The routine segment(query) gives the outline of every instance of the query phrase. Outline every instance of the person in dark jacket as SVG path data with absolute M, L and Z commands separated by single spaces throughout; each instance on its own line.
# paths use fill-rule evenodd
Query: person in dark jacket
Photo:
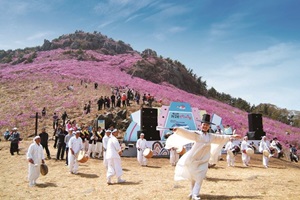
M 43 149 L 47 150 L 46 151 L 47 157 L 49 159 L 51 159 L 50 152 L 48 148 L 48 142 L 49 136 L 47 132 L 46 133 L 46 128 L 42 128 L 42 131 L 39 135 L 41 139 L 41 142 L 40 142 L 43 147 Z
M 65 136 L 69 133 L 63 129 L 62 126 L 59 126 L 57 132 L 58 143 L 57 146 L 58 150 L 57 151 L 56 159 L 59 160 L 59 158 L 62 160 L 64 160 L 64 155 L 66 147 L 66 144 L 64 140 L 65 140 Z
M 11 155 L 14 155 L 14 151 L 15 153 L 16 151 L 19 156 L 19 146 L 18 146 L 20 139 L 20 135 L 17 131 L 17 129 L 15 126 L 12 130 L 12 132 L 9 138 L 8 139 L 10 142 L 11 140 L 10 151 Z

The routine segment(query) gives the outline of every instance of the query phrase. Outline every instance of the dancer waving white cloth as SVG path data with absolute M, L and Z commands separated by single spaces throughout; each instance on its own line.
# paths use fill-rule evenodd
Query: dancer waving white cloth
M 208 168 L 208 163 L 211 157 L 215 159 L 216 153 L 218 157 L 219 152 L 225 143 L 229 141 L 230 137 L 237 138 L 241 136 L 235 135 L 220 135 L 208 133 L 209 128 L 211 123 L 210 120 L 210 115 L 204 113 L 201 126 L 201 131 L 191 131 L 180 128 L 174 129 L 174 134 L 169 137 L 166 142 L 166 146 L 180 146 L 185 145 L 182 143 L 194 143 L 191 149 L 180 158 L 176 166 L 174 180 L 187 180 L 191 181 L 191 192 L 189 196 L 193 199 L 200 199 L 199 195 L 202 183 L 206 175 Z

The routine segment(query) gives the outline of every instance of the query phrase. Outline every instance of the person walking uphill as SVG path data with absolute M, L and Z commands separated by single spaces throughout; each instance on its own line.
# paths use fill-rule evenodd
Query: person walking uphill
M 221 149 L 226 142 L 229 141 L 230 137 L 237 138 L 241 137 L 238 135 L 222 135 L 212 134 L 208 132 L 211 123 L 210 120 L 210 115 L 204 114 L 201 123 L 201 131 L 195 130 L 196 131 L 187 130 L 183 128 L 173 128 L 174 133 L 168 138 L 166 142 L 166 146 L 177 146 L 179 147 L 191 142 L 194 143 L 191 149 L 180 158 L 175 168 L 175 173 L 174 180 L 189 180 L 191 184 L 189 198 L 192 198 L 194 200 L 199 200 L 200 198 L 199 194 L 201 189 L 202 182 L 205 177 L 208 170 L 208 163 L 211 156 L 214 157 L 216 156 L 212 154 L 218 154 Z
M 48 146 L 48 142 L 49 136 L 47 132 L 46 133 L 46 128 L 42 128 L 42 132 L 39 134 L 41 141 L 42 142 L 40 142 L 43 148 L 44 149 L 45 149 L 47 156 L 48 159 L 51 159 L 50 152 Z

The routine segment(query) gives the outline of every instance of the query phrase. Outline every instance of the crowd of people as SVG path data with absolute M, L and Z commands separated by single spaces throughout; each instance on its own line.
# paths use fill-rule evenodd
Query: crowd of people
M 119 131 L 112 126 L 106 130 L 99 127 L 97 130 L 88 126 L 78 127 L 75 120 L 71 123 L 68 119 L 64 127 L 62 123 L 58 125 L 55 131 L 55 135 L 54 148 L 57 148 L 56 160 L 61 160 L 65 162 L 69 169 L 70 174 L 78 174 L 78 156 L 81 150 L 90 158 L 103 158 L 103 163 L 107 171 L 107 184 L 112 184 L 113 175 L 117 177 L 117 183 L 122 183 L 126 181 L 120 177 L 123 173 L 121 163 L 121 157 L 123 150 L 121 147 L 117 138 Z M 27 153 L 28 167 L 29 168 L 28 173 L 29 186 L 35 186 L 40 173 L 37 170 L 41 164 L 45 163 L 44 149 L 45 149 L 48 160 L 51 159 L 48 145 L 49 135 L 43 127 L 41 132 L 38 136 L 34 137 L 33 142 L 30 146 Z M 64 153 L 67 156 L 64 158 Z
M 204 114 L 201 123 L 201 129 L 195 131 L 187 130 L 183 128 L 173 128 L 173 133 L 167 136 L 166 147 L 170 152 L 170 162 L 175 168 L 175 180 L 190 180 L 190 189 L 189 198 L 196 199 L 200 199 L 200 195 L 201 186 L 208 170 L 211 158 L 218 158 L 219 152 L 225 144 L 226 156 L 228 167 L 235 167 L 235 157 L 239 151 L 239 147 L 233 143 L 235 139 L 241 138 L 240 135 L 233 134 L 229 135 L 225 134 L 217 134 L 209 132 L 211 123 L 209 114 Z M 95 128 L 93 125 L 78 125 L 75 120 L 71 121 L 68 117 L 66 112 L 61 116 L 63 123 L 59 123 L 59 117 L 54 113 L 53 118 L 54 138 L 55 138 L 53 147 L 57 149 L 56 160 L 63 160 L 68 167 L 70 174 L 78 174 L 79 167 L 78 162 L 78 156 L 80 151 L 84 151 L 89 158 L 102 158 L 106 171 L 106 181 L 108 185 L 113 184 L 112 178 L 116 176 L 116 183 L 123 183 L 126 181 L 122 179 L 123 171 L 121 161 L 121 157 L 123 150 L 117 138 L 119 133 L 112 125 L 107 130 L 100 127 Z M 45 163 L 44 148 L 48 160 L 51 159 L 50 152 L 48 147 L 49 135 L 43 126 L 40 134 L 33 139 L 33 143 L 29 147 L 27 153 L 29 186 L 35 186 L 39 175 L 39 166 Z M 266 136 L 263 136 L 259 144 L 259 152 L 262 153 L 262 165 L 268 169 L 270 157 L 276 157 L 281 158 L 282 146 L 276 137 L 269 142 Z M 142 153 L 148 148 L 144 133 L 141 133 L 136 143 L 137 153 L 137 161 L 142 166 L 147 166 L 147 159 Z M 15 152 L 19 153 L 18 144 L 21 138 L 16 127 L 10 132 L 7 130 L 4 134 L 5 139 L 11 141 L 11 146 L 10 151 L 13 156 Z M 247 135 L 242 140 L 240 147 L 243 165 L 248 168 L 253 149 L 250 152 L 251 144 L 249 144 Z M 193 142 L 192 148 L 180 157 L 177 150 L 186 144 L 186 141 Z M 291 161 L 298 162 L 295 145 L 290 145 L 290 157 Z

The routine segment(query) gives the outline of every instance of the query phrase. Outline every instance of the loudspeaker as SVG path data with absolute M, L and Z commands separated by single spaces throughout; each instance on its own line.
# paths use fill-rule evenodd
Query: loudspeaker
M 141 111 L 141 118 L 144 119 L 156 119 L 157 121 L 158 110 L 153 108 L 142 108 Z
M 250 113 L 252 114 L 248 114 L 248 120 L 249 132 L 258 131 L 263 131 L 262 115 L 263 114 L 258 114 Z
M 141 132 L 142 132 L 146 135 L 143 137 L 147 140 L 151 141 L 152 140 L 160 140 L 160 136 L 159 131 L 156 130 L 156 126 L 158 125 L 157 118 L 157 109 L 149 108 L 142 108 L 141 111 Z M 139 137 L 139 132 L 138 134 L 138 139 Z

